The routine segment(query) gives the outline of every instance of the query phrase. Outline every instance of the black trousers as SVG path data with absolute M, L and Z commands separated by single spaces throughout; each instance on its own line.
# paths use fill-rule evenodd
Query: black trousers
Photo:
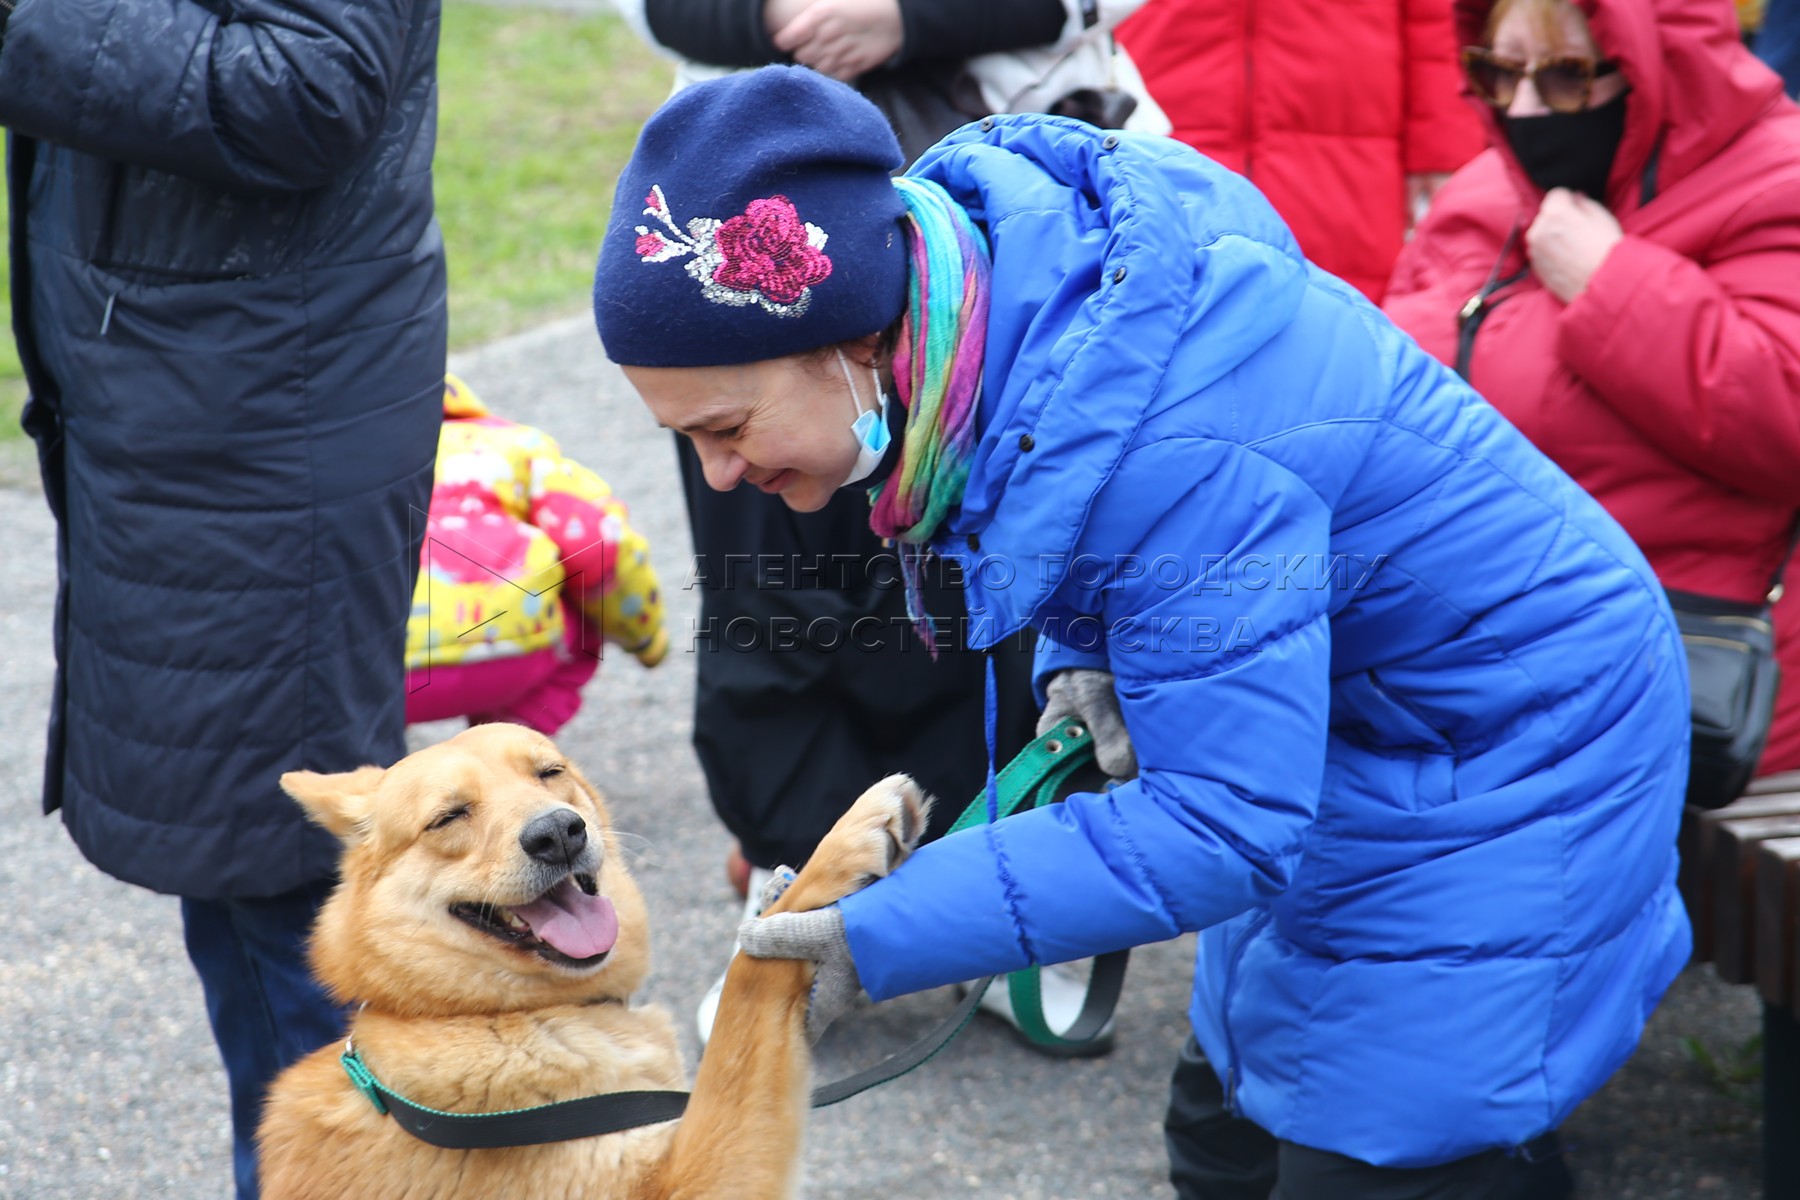
M 1229 1112 L 1217 1076 L 1190 1035 L 1175 1069 L 1165 1130 L 1173 1183 L 1179 1200 L 1555 1200 L 1568 1195 L 1573 1185 L 1554 1134 L 1535 1140 L 1519 1154 L 1496 1149 L 1439 1166 L 1412 1169 L 1384 1168 L 1344 1156 L 1277 1139 L 1259 1126 Z

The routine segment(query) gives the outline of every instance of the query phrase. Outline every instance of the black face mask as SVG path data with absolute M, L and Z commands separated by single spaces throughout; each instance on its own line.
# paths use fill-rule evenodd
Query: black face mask
M 1522 118 L 1506 117 L 1501 120 L 1509 143 L 1528 177 L 1545 190 L 1562 187 L 1581 192 L 1604 204 L 1608 178 L 1623 134 L 1626 114 L 1625 93 L 1603 104 L 1571 114 L 1554 113 Z

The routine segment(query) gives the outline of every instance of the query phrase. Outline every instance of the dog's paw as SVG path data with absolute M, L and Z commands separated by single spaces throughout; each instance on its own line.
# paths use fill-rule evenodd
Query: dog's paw
M 793 884 L 770 911 L 801 911 L 826 906 L 892 872 L 910 853 L 924 833 L 933 802 L 908 775 L 889 776 L 864 792 L 824 838 Z

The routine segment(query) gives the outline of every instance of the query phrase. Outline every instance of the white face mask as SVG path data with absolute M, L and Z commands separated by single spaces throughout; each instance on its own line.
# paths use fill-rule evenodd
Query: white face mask
M 853 411 L 858 415 L 849 427 L 857 443 L 857 457 L 849 474 L 839 487 L 847 487 L 866 479 L 880 464 L 891 441 L 888 419 L 889 398 L 881 389 L 879 373 L 871 368 L 877 405 L 873 411 L 862 411 L 846 356 L 839 350 L 837 354 L 850 394 Z

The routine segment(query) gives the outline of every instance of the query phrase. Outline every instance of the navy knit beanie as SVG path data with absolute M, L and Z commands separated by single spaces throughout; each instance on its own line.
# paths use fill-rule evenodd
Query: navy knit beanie
M 881 331 L 899 317 L 905 302 L 907 259 L 899 220 L 905 210 L 889 175 L 903 163 L 898 144 L 882 113 L 850 87 L 807 68 L 774 66 L 692 85 L 673 96 L 650 118 L 620 179 L 597 267 L 593 298 L 596 323 L 608 357 L 622 366 L 684 367 L 745 363 L 795 354 Z

